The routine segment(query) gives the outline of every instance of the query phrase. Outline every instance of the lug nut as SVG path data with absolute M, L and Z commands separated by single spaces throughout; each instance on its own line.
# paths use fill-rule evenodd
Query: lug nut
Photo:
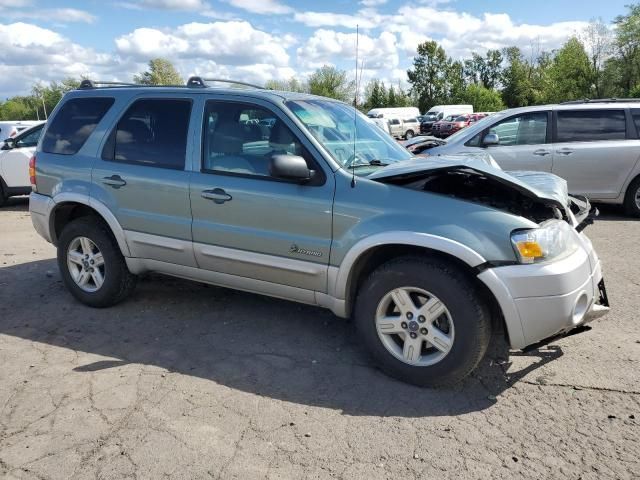
M 401 325 L 402 328 L 405 329 L 409 326 L 407 324 L 406 322 L 402 322 Z
M 410 335 L 411 338 L 413 339 L 417 338 L 417 334 L 415 332 L 411 332 Z
M 420 332 L 422 335 L 427 335 L 428 332 L 426 328 L 422 328 L 421 327 Z
M 420 323 L 424 323 L 426 320 L 426 318 L 422 315 L 421 314 L 418 318 L 418 322 Z
M 406 316 L 409 320 L 413 319 L 413 314 L 411 312 L 407 312 Z

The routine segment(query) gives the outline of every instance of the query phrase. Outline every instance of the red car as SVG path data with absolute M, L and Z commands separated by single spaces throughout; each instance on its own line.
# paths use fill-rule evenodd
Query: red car
M 453 114 L 455 115 L 450 115 L 446 117 L 439 121 L 435 122 L 432 126 L 431 132 L 433 136 L 443 138 L 448 136 L 452 133 L 448 132 L 451 128 L 451 124 L 455 119 L 459 117 L 459 114 Z
M 474 113 L 472 114 L 465 114 L 458 116 L 454 119 L 448 123 L 449 125 L 443 129 L 444 136 L 448 136 L 478 121 L 487 116 L 487 114 L 483 113 Z

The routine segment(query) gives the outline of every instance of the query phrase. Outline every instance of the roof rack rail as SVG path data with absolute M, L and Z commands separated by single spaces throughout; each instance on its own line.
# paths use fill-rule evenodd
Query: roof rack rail
M 89 79 L 85 79 L 81 81 L 78 89 L 90 89 L 99 88 L 100 86 L 111 87 L 135 87 L 139 88 L 148 87 L 160 88 L 165 87 L 173 87 L 171 88 L 180 87 L 184 89 L 185 85 L 149 85 L 145 84 L 131 83 L 115 81 L 94 81 Z
M 205 82 L 218 82 L 231 84 L 245 86 L 258 89 L 265 89 L 265 87 L 245 82 L 225 79 L 213 78 L 204 78 L 197 76 L 193 76 L 188 79 L 186 86 L 194 88 L 203 88 L 207 86 Z
M 569 101 L 561 102 L 560 105 L 584 104 L 589 103 L 627 103 L 640 102 L 640 98 L 605 98 L 601 99 L 586 99 Z

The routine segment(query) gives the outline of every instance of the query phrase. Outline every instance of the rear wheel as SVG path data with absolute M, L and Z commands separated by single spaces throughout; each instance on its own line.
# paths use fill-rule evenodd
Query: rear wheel
M 125 298 L 133 291 L 137 278 L 129 272 L 123 257 L 115 241 L 107 227 L 100 221 L 92 217 L 82 217 L 71 222 L 65 226 L 58 242 L 57 259 L 62 278 L 67 288 L 74 297 L 85 304 L 94 307 L 106 307 L 116 304 Z
M 405 139 L 410 139 L 414 137 L 414 132 L 412 130 L 408 130 L 405 134 Z
M 626 213 L 633 216 L 640 217 L 640 176 L 632 181 L 627 190 L 625 197 L 624 205 Z
M 476 287 L 465 274 L 449 263 L 424 257 L 404 257 L 386 263 L 373 272 L 360 288 L 356 302 L 355 319 L 360 334 L 366 346 L 383 371 L 391 376 L 408 383 L 425 387 L 434 387 L 455 384 L 468 375 L 477 365 L 485 353 L 490 339 L 490 315 Z

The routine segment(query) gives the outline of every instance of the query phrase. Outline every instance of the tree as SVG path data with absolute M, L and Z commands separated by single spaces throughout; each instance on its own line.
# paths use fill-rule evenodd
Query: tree
M 490 89 L 478 84 L 470 84 L 465 89 L 460 98 L 460 101 L 465 104 L 472 104 L 475 112 L 494 112 L 504 109 L 504 104 L 500 93 L 494 89 Z
M 584 30 L 580 38 L 587 52 L 590 62 L 590 80 L 593 87 L 596 98 L 602 98 L 605 93 L 607 84 L 604 82 L 606 61 L 610 58 L 613 51 L 613 42 L 612 33 L 608 26 L 600 20 L 592 20 Z
M 141 73 L 140 75 L 134 75 L 134 82 L 139 84 L 148 85 L 183 85 L 184 81 L 173 65 L 169 60 L 162 58 L 156 58 L 149 61 L 149 70 Z
M 620 70 L 620 76 L 621 86 L 626 96 L 639 82 L 640 62 L 640 4 L 627 5 L 629 12 L 625 15 L 620 15 L 615 18 L 614 22 L 616 34 L 615 45 L 620 60 L 617 64 Z
M 388 92 L 386 105 L 389 107 L 397 107 L 397 97 L 393 85 L 391 85 Z
M 447 75 L 449 68 L 449 61 L 443 48 L 434 41 L 427 41 L 418 45 L 417 50 L 417 55 L 413 61 L 413 68 L 407 71 L 408 79 L 412 86 L 411 88 L 418 98 L 419 107 L 421 111 L 426 111 L 434 105 L 440 103 L 446 99 L 447 93 Z
M 591 75 L 592 71 L 589 59 L 582 43 L 575 37 L 571 37 L 559 50 L 554 57 L 549 68 L 549 84 L 547 88 L 545 101 L 553 103 L 590 97 L 591 87 Z
M 531 67 L 525 59 L 521 51 L 518 47 L 509 47 L 504 50 L 503 54 L 506 62 L 506 66 L 503 71 L 502 80 L 503 86 L 502 95 L 504 103 L 510 108 L 529 105 L 534 102 L 532 93 L 531 76 Z
M 377 79 L 373 79 L 366 85 L 365 89 L 363 107 L 367 110 L 378 108 L 386 106 L 387 102 L 387 98 L 383 97 L 383 93 L 384 85 L 381 81 Z
M 265 82 L 265 88 L 273 90 L 289 91 L 293 92 L 306 93 L 308 92 L 308 87 L 302 82 L 294 77 L 292 77 L 288 80 L 276 80 L 270 79 Z
M 466 85 L 464 77 L 464 66 L 462 61 L 454 61 L 448 58 L 448 64 L 445 73 L 446 96 L 449 103 L 456 103 L 460 100 Z
M 313 94 L 350 102 L 351 102 L 355 94 L 355 82 L 347 80 L 347 73 L 332 66 L 325 65 L 314 72 L 309 78 L 308 82 L 309 88 L 309 92 Z

